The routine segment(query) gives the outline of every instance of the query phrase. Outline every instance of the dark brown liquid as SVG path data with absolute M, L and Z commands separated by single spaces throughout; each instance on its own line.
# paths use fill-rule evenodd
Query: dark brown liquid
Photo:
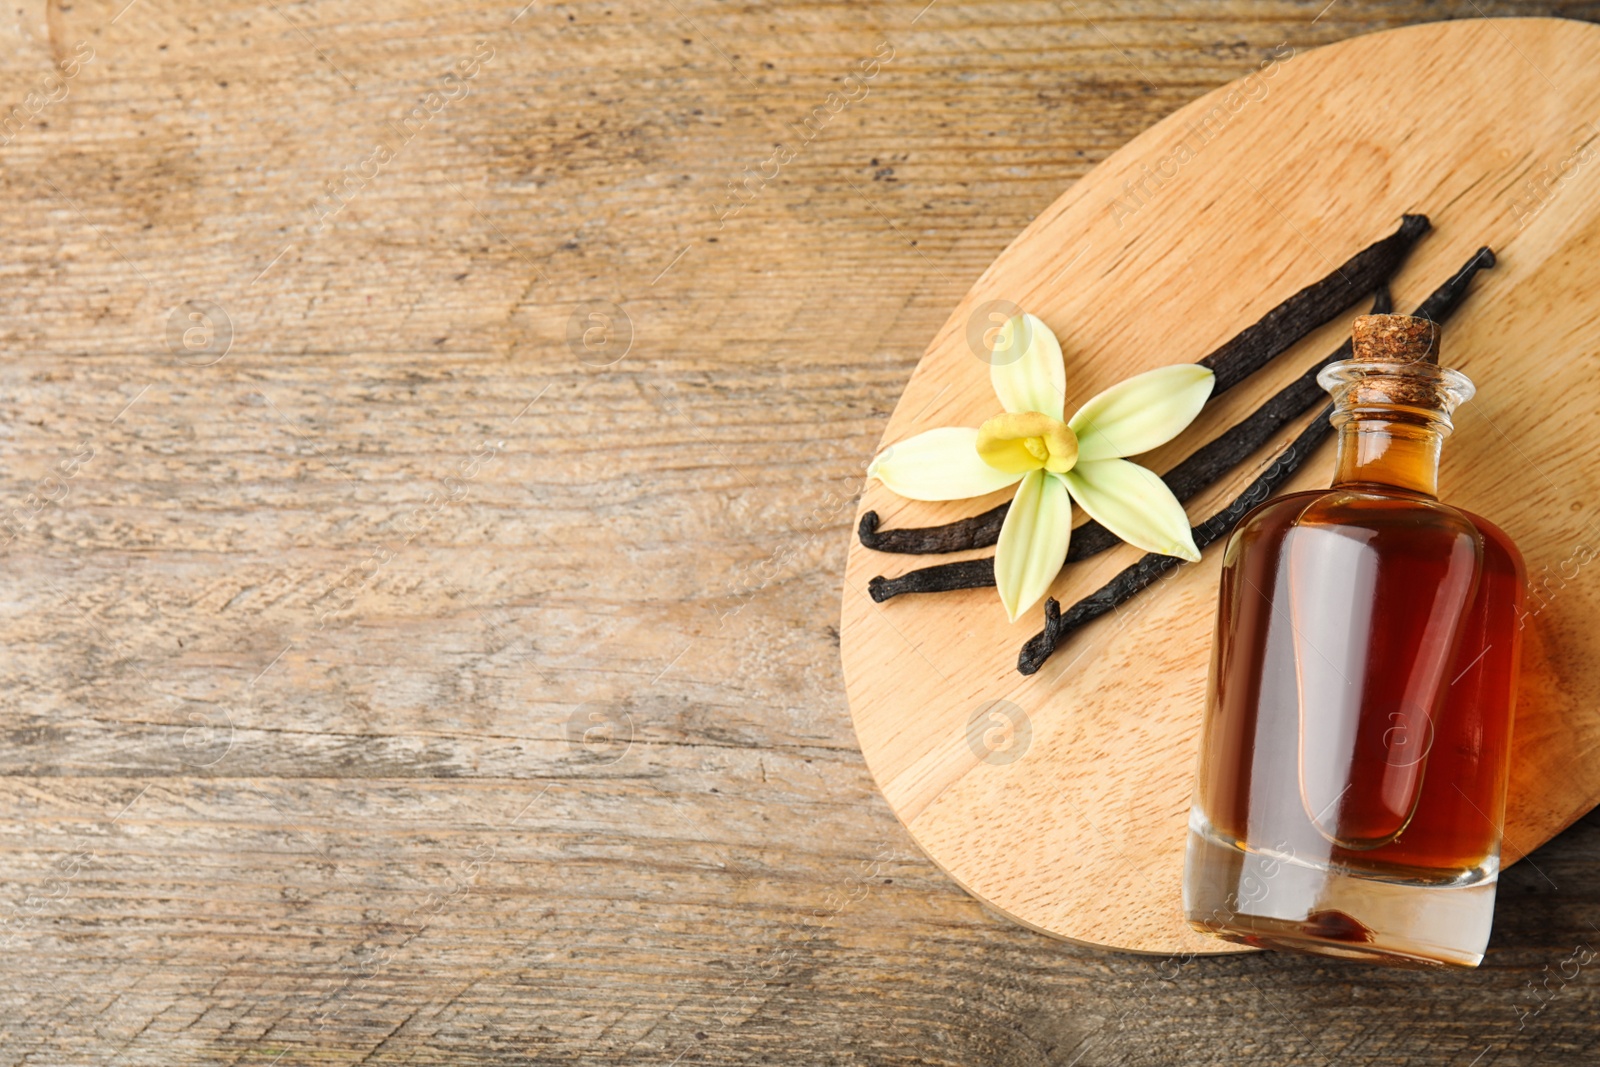
M 1346 486 L 1271 500 L 1242 520 L 1226 550 L 1199 785 L 1200 806 L 1216 831 L 1239 842 L 1362 870 L 1443 881 L 1483 863 L 1496 849 L 1503 809 L 1524 580 L 1520 555 L 1504 533 L 1488 522 L 1416 493 Z

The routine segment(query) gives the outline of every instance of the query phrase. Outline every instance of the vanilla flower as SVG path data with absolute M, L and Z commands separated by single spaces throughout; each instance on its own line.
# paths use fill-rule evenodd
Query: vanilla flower
M 1160 476 L 1121 457 L 1144 453 L 1174 438 L 1194 420 L 1213 390 L 1214 374 L 1195 363 L 1169 365 L 1136 375 L 1092 397 L 1069 419 L 1064 419 L 1065 371 L 1059 342 L 1042 320 L 1027 314 L 1015 316 L 996 335 L 990 380 L 1004 411 L 977 428 L 949 427 L 930 430 L 888 447 L 873 460 L 867 471 L 899 496 L 939 502 L 981 496 L 1014 484 L 1018 486 L 999 535 L 994 565 L 997 588 L 1011 622 L 1042 599 L 1065 562 L 1070 540 L 1072 501 L 1121 540 L 1144 550 L 1199 561 L 1186 512 Z

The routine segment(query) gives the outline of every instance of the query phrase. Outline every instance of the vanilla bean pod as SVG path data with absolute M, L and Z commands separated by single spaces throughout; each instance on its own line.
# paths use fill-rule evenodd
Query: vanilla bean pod
M 1257 410 L 1163 476 L 1181 502 L 1187 499 L 1258 449 L 1276 431 L 1324 395 L 1315 377 L 1325 365 L 1350 356 L 1349 339 L 1341 347 L 1272 397 Z M 904 593 L 926 593 L 994 586 L 993 556 L 920 568 L 894 578 L 874 577 L 868 584 L 869 595 L 880 603 Z M 1476 272 L 1495 266 L 1496 260 L 1492 250 L 1484 246 L 1416 308 L 1413 314 L 1443 324 L 1460 305 Z M 1067 558 L 1069 562 L 1088 557 L 1117 543 L 1116 537 L 1091 520 L 1074 529 Z M 1387 313 L 1392 303 L 1386 287 L 1379 289 L 1371 314 Z M 925 533 L 945 529 L 937 527 L 921 531 L 908 529 L 891 533 Z M 984 547 L 992 542 L 952 546 L 948 552 L 963 547 Z M 1005 506 L 993 521 L 997 537 Z M 876 513 L 863 514 L 863 527 L 869 517 L 876 523 Z M 993 512 L 964 521 L 974 523 Z
M 1362 250 L 1325 277 L 1292 295 L 1244 330 L 1198 362 L 1214 371 L 1216 379 L 1212 392 L 1214 398 L 1239 383 L 1315 329 L 1328 322 L 1392 276 L 1418 239 L 1431 228 L 1427 215 L 1405 215 L 1396 232 Z
M 882 603 L 900 594 L 942 592 L 969 588 L 992 587 L 996 584 L 993 556 L 977 559 L 951 562 L 917 569 L 895 578 L 875 577 L 868 582 L 868 593 L 875 602 Z
M 1045 604 L 1045 629 L 1025 642 L 1018 659 L 1018 672 L 1025 675 L 1035 674 L 1063 638 L 1082 625 L 1115 609 L 1184 561 L 1178 557 L 1149 553 L 1124 570 L 1097 591 L 1076 602 L 1063 614 L 1058 601 L 1049 597 Z M 1191 530 L 1196 545 L 1200 550 L 1230 532 L 1243 514 L 1273 493 L 1299 466 L 1329 432 L 1332 404 L 1326 406 L 1284 451 L 1271 467 L 1225 508 Z
M 1297 292 L 1199 362 L 1216 373 L 1213 397 L 1230 388 L 1348 307 L 1356 298 L 1385 284 L 1431 224 L 1425 215 L 1404 215 L 1398 231 L 1365 248 L 1332 273 Z M 938 526 L 879 530 L 880 518 L 874 510 L 861 515 L 857 536 L 864 547 L 878 551 L 905 554 L 936 554 L 995 545 L 1009 505 L 1009 500 L 981 514 Z M 1198 452 L 1163 477 L 1181 502 L 1209 484 L 1237 459 L 1192 486 L 1189 480 L 1216 468 Z M 1117 538 L 1092 521 L 1077 530 L 1069 561 L 1087 558 L 1116 544 Z M 1260 435 L 1256 445 L 1236 451 L 1240 459 L 1252 452 L 1284 421 L 1280 419 Z M 1223 448 L 1241 427 L 1233 427 L 1210 445 Z M 1297 414 L 1313 401 L 1308 398 L 1293 414 Z M 1252 422 L 1260 411 L 1245 421 L 1252 426 L 1266 425 Z
M 1079 626 L 1114 609 L 1183 561 L 1178 557 L 1148 553 L 1095 592 L 1078 601 L 1063 615 L 1058 601 L 1051 597 L 1045 602 L 1046 628 L 1026 643 L 1019 658 L 1019 671 L 1025 675 L 1035 673 L 1063 637 Z M 1270 468 L 1218 513 L 1191 529 L 1195 544 L 1201 550 L 1228 532 L 1244 513 L 1268 496 L 1299 467 L 1300 463 L 1330 430 L 1328 405 L 1275 460 Z M 993 556 L 918 569 L 894 579 L 874 578 L 869 583 L 869 594 L 879 603 L 901 593 L 936 592 L 995 585 Z
M 1035 673 L 1066 636 L 1087 622 L 1117 608 L 1181 562 L 1180 558 L 1149 553 L 1095 592 L 1073 604 L 1064 614 L 1054 597 L 1045 602 L 1045 628 L 1027 641 L 1019 654 L 1018 671 L 1026 676 Z M 1222 510 L 1191 530 L 1196 546 L 1202 550 L 1231 531 L 1245 512 L 1271 495 L 1292 474 L 1330 430 L 1331 403 L 1309 423 L 1266 472 Z M 1413 314 L 1442 324 L 1459 307 L 1476 272 L 1495 266 L 1496 257 L 1489 247 L 1481 247 L 1455 275 L 1433 292 Z
M 882 552 L 906 554 L 936 554 L 990 546 L 996 544 L 1010 500 L 980 514 L 936 526 L 903 528 L 879 531 L 880 517 L 874 509 L 862 514 L 858 527 L 858 537 L 863 547 Z
M 1352 341 L 1347 337 L 1340 347 L 1269 398 L 1253 412 L 1161 476 L 1181 502 L 1186 501 L 1201 490 L 1209 486 L 1268 442 L 1280 428 L 1304 412 L 1325 395 L 1316 378 L 1321 369 L 1334 362 L 1351 357 Z M 1388 314 L 1392 309 L 1392 297 L 1386 285 L 1379 288 L 1369 314 Z
M 1185 501 L 1262 447 L 1279 428 L 1312 405 L 1322 393 L 1315 376 L 1327 364 L 1350 356 L 1351 343 L 1348 338 L 1342 347 L 1271 398 L 1251 414 L 1162 476 L 1180 502 Z M 995 585 L 993 557 L 923 567 L 896 578 L 874 577 L 868 584 L 869 595 L 878 603 L 904 593 L 938 592 Z M 1117 544 L 1120 539 L 1091 519 L 1073 530 L 1066 561 L 1086 559 Z M 981 519 L 993 522 L 994 536 L 981 544 L 955 545 L 945 551 L 966 547 L 983 547 L 996 542 L 1007 505 L 965 521 L 976 525 Z M 1370 314 L 1387 314 L 1393 306 L 1386 286 L 1380 288 Z M 920 530 L 907 529 L 890 533 L 942 534 L 960 523 Z M 878 518 L 873 511 L 862 515 L 862 531 Z
M 1329 364 L 1352 357 L 1352 342 L 1348 337 L 1334 353 L 1315 364 L 1239 422 L 1161 476 L 1181 502 L 1186 501 L 1254 453 L 1283 426 L 1309 408 L 1325 395 L 1316 377 Z M 1487 247 L 1482 247 L 1449 279 L 1436 289 L 1412 314 L 1441 324 L 1457 309 L 1477 271 L 1495 266 L 1494 253 Z M 1370 314 L 1388 314 L 1392 309 L 1392 299 L 1386 285 L 1378 289 Z
M 1497 261 L 1494 253 L 1489 247 L 1483 246 L 1459 270 L 1455 275 L 1431 294 L 1414 312 L 1414 317 L 1427 318 L 1442 325 L 1457 309 L 1466 296 L 1471 281 L 1478 271 L 1494 267 Z

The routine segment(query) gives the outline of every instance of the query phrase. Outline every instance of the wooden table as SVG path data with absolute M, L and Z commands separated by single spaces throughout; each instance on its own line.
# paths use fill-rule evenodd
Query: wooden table
M 1587 5 L 1229 2 L 750 6 L 682 0 L 634 4 L 95 3 L 10 8 L 0 78 L 0 173 L 9 250 L 3 300 L 5 724 L 0 740 L 0 1064 L 1218 1064 L 1589 1064 L 1600 1047 L 1600 818 L 1588 817 L 1503 879 L 1495 942 L 1481 971 L 1434 976 L 1264 955 L 1207 960 L 1111 954 L 1050 941 L 988 914 L 920 857 L 873 787 L 848 726 L 834 625 L 853 500 L 888 411 L 932 333 L 995 254 L 1068 184 L 1160 115 L 1249 69 L 1283 40 L 1303 48 L 1422 18 L 1593 12 Z

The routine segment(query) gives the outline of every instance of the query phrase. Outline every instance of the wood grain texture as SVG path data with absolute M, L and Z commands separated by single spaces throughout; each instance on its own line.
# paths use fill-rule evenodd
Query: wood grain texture
M 1506 831 L 1510 861 L 1558 833 L 1600 801 L 1600 589 L 1579 579 L 1600 549 L 1600 528 L 1586 503 L 1600 497 L 1600 471 L 1588 446 L 1600 400 L 1593 359 L 1600 336 L 1590 264 L 1600 249 L 1600 183 L 1588 146 L 1600 133 L 1584 118 L 1600 105 L 1600 28 L 1568 19 L 1473 20 L 1399 29 L 1300 54 L 1285 48 L 1246 78 L 1199 99 L 1136 138 L 1050 206 L 983 274 L 932 341 L 883 437 L 885 446 L 935 426 L 976 425 L 996 411 L 988 364 L 968 334 L 1004 299 L 1039 315 L 1060 337 L 1068 369 L 1068 410 L 1127 375 L 1207 353 L 1287 296 L 1392 229 L 1402 213 L 1427 213 L 1435 227 L 1392 283 L 1398 307 L 1411 309 L 1485 243 L 1500 259 L 1446 331 L 1444 362 L 1471 375 L 1479 394 L 1457 413 L 1440 480 L 1449 501 L 1503 523 L 1525 554 L 1532 586 Z M 846 572 L 842 633 L 846 679 L 857 736 L 891 805 L 932 858 L 980 898 L 1034 928 L 1090 943 L 1157 953 L 1238 951 L 1187 928 L 1180 899 L 1186 831 L 1222 554 L 1219 547 L 1069 639 L 1033 678 L 1016 672 L 1020 644 L 1043 625 L 1040 609 L 1009 625 L 992 588 L 874 603 L 865 593 L 870 577 L 907 562 L 854 544 Z M 1211 405 L 1191 429 L 1148 462 L 1164 471 L 1338 346 L 1359 306 Z M 1297 435 L 1309 414 L 1187 507 L 1196 523 L 1225 508 Z M 874 481 L 862 497 L 891 527 L 949 520 L 995 504 L 905 502 Z M 1070 605 L 1143 555 L 1125 546 L 1064 569 L 1050 593 Z M 1328 485 L 1335 450 L 1329 439 L 1284 488 L 1286 492 Z M 1527 175 L 1560 160 L 1550 186 L 1526 194 Z
M 3 710 L 0 744 L 0 1064 L 414 1064 L 1450 1064 L 1589 1063 L 1596 1048 L 1594 969 L 1561 963 L 1600 934 L 1600 823 L 1590 818 L 1508 874 L 1488 965 L 1465 977 L 1375 971 L 1286 958 L 1151 959 L 1067 946 L 989 914 L 925 859 L 877 792 L 852 735 L 838 663 L 837 603 L 860 475 L 926 342 L 1005 244 L 1097 162 L 1169 112 L 1249 70 L 1283 40 L 1305 48 L 1412 21 L 1474 15 L 1470 3 L 1078 3 L 747 5 L 695 2 L 533 5 L 382 3 L 111 2 L 13 6 L 0 21 L 0 116 L 25 109 L 0 146 L 6 249 L 0 288 Z M 763 163 L 883 40 L 894 60 L 763 186 Z M 494 56 L 383 165 L 362 166 L 490 35 Z M 633 327 L 626 358 L 567 344 L 569 321 L 596 301 L 620 306 Z M 185 300 L 222 306 L 233 336 L 219 361 L 202 333 L 169 345 L 169 318 Z M 348 204 L 319 231 L 316 200 L 349 169 Z M 1482 4 L 1492 14 L 1596 13 L 1580 5 Z M 53 75 L 82 41 L 94 52 L 60 93 Z M 729 181 L 747 181 L 748 205 L 725 219 Z

